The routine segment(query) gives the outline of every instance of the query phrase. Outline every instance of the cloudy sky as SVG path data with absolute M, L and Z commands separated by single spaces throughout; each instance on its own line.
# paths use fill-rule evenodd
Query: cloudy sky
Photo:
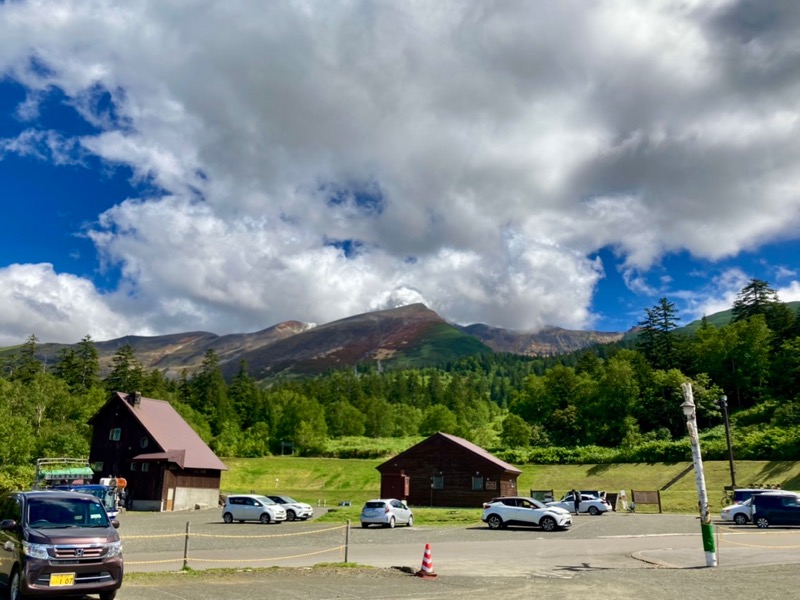
M 18 344 L 34 332 L 41 341 L 77 342 L 88 333 L 95 339 L 199 330 L 223 333 L 255 331 L 289 319 L 321 323 L 368 311 L 422 302 L 449 320 L 530 331 L 544 326 L 621 331 L 633 326 L 663 296 L 676 303 L 685 322 L 729 307 L 737 292 L 753 277 L 767 280 L 785 301 L 800 300 L 800 4 L 796 0 L 552 1 L 343 0 L 0 1 L 0 345 Z

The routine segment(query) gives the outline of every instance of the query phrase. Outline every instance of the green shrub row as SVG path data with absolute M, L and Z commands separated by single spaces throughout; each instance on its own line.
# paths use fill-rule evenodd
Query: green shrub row
M 583 464 L 638 463 L 676 462 L 692 460 L 689 438 L 678 440 L 651 440 L 631 447 L 608 448 L 596 446 L 568 447 L 545 447 L 502 449 L 492 449 L 493 454 L 504 461 L 515 464 Z M 738 430 L 732 440 L 736 459 L 743 460 L 760 460 L 791 461 L 800 460 L 800 426 L 786 428 L 753 426 Z M 702 435 L 700 442 L 702 456 L 706 460 L 728 460 L 728 448 L 723 429 L 716 428 Z

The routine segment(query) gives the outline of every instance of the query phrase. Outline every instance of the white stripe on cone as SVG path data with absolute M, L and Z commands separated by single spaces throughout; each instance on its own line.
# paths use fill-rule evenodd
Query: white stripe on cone
M 426 573 L 433 573 L 432 558 L 430 543 L 426 543 L 422 564 L 422 571 Z

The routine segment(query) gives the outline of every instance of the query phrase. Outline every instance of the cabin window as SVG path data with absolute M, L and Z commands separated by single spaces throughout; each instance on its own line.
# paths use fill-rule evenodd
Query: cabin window
M 484 477 L 477 475 L 472 477 L 472 491 L 482 491 L 484 486 Z
M 130 465 L 130 470 L 132 471 L 136 471 L 137 469 L 137 463 L 133 462 Z
M 140 447 L 143 448 L 143 449 L 147 447 L 149 443 L 149 441 L 148 437 L 144 436 L 140 439 Z
M 121 428 L 111 428 L 109 434 L 109 440 L 114 441 L 119 441 L 121 437 Z
M 148 472 L 149 470 L 149 463 L 142 463 L 141 467 L 141 471 L 144 472 Z
M 440 490 L 444 489 L 444 475 L 434 475 L 432 478 L 432 488 L 435 490 Z
M 104 466 L 104 462 L 102 461 L 98 461 L 93 463 L 92 464 L 92 468 L 94 472 L 99 473 L 103 471 Z

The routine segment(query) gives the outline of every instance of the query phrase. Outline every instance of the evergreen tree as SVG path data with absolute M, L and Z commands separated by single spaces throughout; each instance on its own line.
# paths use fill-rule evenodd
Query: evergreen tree
M 218 435 L 223 429 L 225 424 L 232 421 L 238 425 L 238 419 L 231 400 L 228 396 L 226 383 L 222 374 L 218 356 L 213 349 L 209 349 L 204 356 L 200 370 L 192 379 L 193 397 L 195 408 L 207 416 L 211 425 L 214 435 Z
M 234 409 L 243 428 L 247 429 L 257 422 L 254 417 L 258 401 L 259 391 L 255 381 L 250 375 L 247 361 L 241 360 L 239 366 L 239 370 L 228 388 L 228 394 Z
M 637 324 L 640 329 L 638 339 L 638 347 L 653 367 L 657 369 L 668 369 L 673 368 L 679 364 L 678 345 L 674 331 L 680 321 L 675 304 L 662 297 L 653 308 L 646 309 L 646 318 Z
M 81 341 L 76 349 L 72 348 L 63 348 L 59 353 L 55 368 L 56 375 L 67 383 L 71 392 L 76 393 L 84 393 L 93 387 L 100 385 L 99 370 L 99 354 L 91 337 L 87 334 Z
M 136 391 L 141 391 L 144 378 L 144 370 L 141 364 L 135 356 L 134 351 L 131 345 L 126 343 L 117 350 L 112 359 L 112 371 L 104 381 L 107 391 L 111 393 L 115 392 L 132 393 Z
M 38 349 L 38 338 L 32 333 L 21 348 L 16 357 L 15 363 L 11 379 L 15 381 L 30 382 L 37 374 L 44 371 L 44 365 L 36 356 Z
M 756 315 L 762 315 L 766 316 L 771 308 L 779 302 L 777 292 L 769 286 L 768 282 L 755 278 L 750 280 L 749 284 L 742 289 L 737 296 L 732 308 L 732 322 L 736 322 L 748 319 Z

